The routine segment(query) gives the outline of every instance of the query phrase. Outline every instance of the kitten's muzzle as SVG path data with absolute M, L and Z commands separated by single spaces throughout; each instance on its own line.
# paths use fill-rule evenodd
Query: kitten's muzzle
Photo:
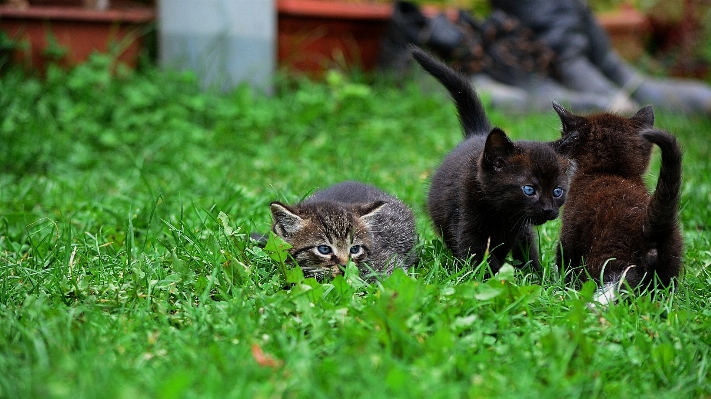
M 547 221 L 556 219 L 558 215 L 558 211 L 555 209 L 541 209 L 540 213 L 531 219 L 531 223 L 534 225 L 541 225 L 547 222 Z

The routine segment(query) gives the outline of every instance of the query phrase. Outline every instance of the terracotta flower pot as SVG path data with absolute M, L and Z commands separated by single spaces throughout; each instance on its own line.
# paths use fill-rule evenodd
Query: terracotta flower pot
M 392 14 L 392 5 L 385 3 L 352 3 L 336 1 L 301 0 L 279 0 L 277 4 L 278 16 L 278 63 L 291 71 L 303 72 L 316 75 L 335 64 L 341 67 L 355 67 L 365 71 L 373 70 L 376 65 L 381 38 Z
M 30 6 L 26 8 L 18 8 L 3 4 L 0 8 L 0 29 L 4 30 L 13 39 L 26 44 L 22 49 L 16 51 L 14 58 L 16 62 L 27 64 L 42 71 L 45 69 L 47 61 L 51 59 L 64 66 L 73 66 L 86 60 L 92 52 L 110 52 L 115 46 L 118 56 L 118 60 L 130 66 L 135 66 L 143 43 L 142 39 L 145 27 L 154 21 L 155 15 L 153 7 L 135 6 L 99 11 L 82 7 L 64 6 Z

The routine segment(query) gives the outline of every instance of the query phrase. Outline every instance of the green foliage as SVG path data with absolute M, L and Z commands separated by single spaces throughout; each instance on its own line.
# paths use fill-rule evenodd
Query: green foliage
M 0 73 L 2 73 L 8 68 L 11 63 L 13 53 L 19 46 L 15 41 L 10 38 L 8 34 L 4 31 L 0 31 Z
M 609 308 L 589 308 L 595 284 L 589 283 L 576 292 L 567 288 L 552 266 L 559 222 L 539 227 L 543 275 L 527 274 L 506 264 L 494 278 L 484 279 L 487 265 L 463 265 L 453 259 L 429 224 L 424 207 L 429 175 L 461 137 L 454 108 L 444 96 L 424 95 L 414 83 L 397 88 L 382 82 L 369 83 L 331 71 L 323 83 L 287 80 L 277 83 L 276 94 L 268 98 L 244 86 L 226 94 L 200 92 L 195 76 L 148 69 L 140 73 L 114 68 L 109 58 L 96 57 L 68 73 L 51 67 L 43 81 L 10 71 L 0 79 L 0 386 L 0 397 L 160 397 L 164 398 L 245 397 L 708 397 L 711 332 L 709 224 L 711 187 L 707 120 L 659 114 L 658 125 L 675 133 L 686 148 L 682 202 L 686 273 L 677 291 L 635 297 Z M 361 281 L 353 264 L 331 281 L 308 279 L 289 263 L 285 243 L 272 234 L 262 249 L 249 233 L 269 231 L 269 202 L 277 199 L 292 203 L 316 189 L 347 179 L 360 179 L 380 186 L 412 206 L 417 214 L 419 266 L 371 284 Z M 555 113 L 512 117 L 491 110 L 492 121 L 518 138 L 549 140 L 557 137 Z M 658 156 L 650 169 L 658 171 Z

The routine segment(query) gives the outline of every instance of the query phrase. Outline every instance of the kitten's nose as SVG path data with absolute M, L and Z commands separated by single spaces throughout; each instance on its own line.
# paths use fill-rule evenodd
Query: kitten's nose
M 556 217 L 557 216 L 555 213 L 554 209 L 550 208 L 543 208 L 542 211 L 543 214 L 546 218 L 551 219 Z

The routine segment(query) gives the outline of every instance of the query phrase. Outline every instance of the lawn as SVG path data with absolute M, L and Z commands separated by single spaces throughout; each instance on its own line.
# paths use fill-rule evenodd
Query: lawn
M 556 221 L 538 228 L 544 273 L 540 276 L 506 268 L 494 279 L 484 280 L 476 268 L 456 266 L 429 223 L 424 206 L 429 177 L 444 155 L 462 139 L 453 105 L 442 93 L 423 93 L 416 84 L 362 83 L 358 77 L 331 73 L 324 84 L 301 80 L 279 81 L 275 95 L 268 97 L 244 87 L 227 94 L 200 93 L 195 76 L 153 70 L 109 74 L 109 59 L 98 57 L 72 71 L 51 70 L 43 81 L 10 71 L 0 81 L 0 398 L 113 398 L 420 397 L 543 398 L 562 397 L 707 398 L 711 396 L 711 284 L 709 232 L 711 220 L 710 120 L 658 113 L 656 125 L 677 135 L 685 150 L 681 217 L 685 241 L 685 272 L 677 292 L 639 296 L 605 309 L 587 307 L 594 288 L 590 283 L 578 291 L 566 288 L 552 266 L 559 225 Z M 417 217 L 419 265 L 407 275 L 400 272 L 376 284 L 365 285 L 351 274 L 321 283 L 283 272 L 278 249 L 262 250 L 247 238 L 251 231 L 265 232 L 270 228 L 269 201 L 294 203 L 315 189 L 348 179 L 370 182 L 396 195 L 413 208 Z M 558 137 L 559 121 L 553 111 L 538 115 L 508 115 L 491 109 L 490 119 L 516 139 L 552 140 Z M 653 185 L 660 160 L 656 154 L 648 181 Z

